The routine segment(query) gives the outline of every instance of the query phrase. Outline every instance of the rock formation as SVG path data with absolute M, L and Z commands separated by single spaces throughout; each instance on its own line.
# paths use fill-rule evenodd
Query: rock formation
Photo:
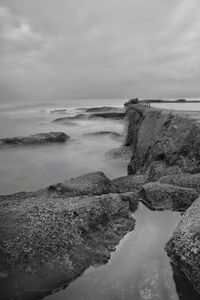
M 165 167 L 178 166 L 184 173 L 196 173 L 200 172 L 200 127 L 198 118 L 182 113 L 171 112 L 166 110 L 154 109 L 152 108 L 148 109 L 141 105 L 132 105 L 127 108 L 128 129 L 126 141 L 127 146 L 131 145 L 133 151 L 133 155 L 128 170 L 129 174 L 143 173 L 148 171 L 154 162 L 160 162 L 165 163 Z

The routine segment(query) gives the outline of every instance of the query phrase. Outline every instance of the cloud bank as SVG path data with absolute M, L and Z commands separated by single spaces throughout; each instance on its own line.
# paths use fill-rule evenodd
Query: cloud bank
M 200 97 L 200 87 L 199 83 L 200 73 L 200 20 L 199 16 L 200 4 L 199 0 L 125 0 L 34 0 L 0 0 L 0 101 L 28 100 L 27 101 L 68 99 L 77 98 L 123 98 L 136 96 L 143 97 Z

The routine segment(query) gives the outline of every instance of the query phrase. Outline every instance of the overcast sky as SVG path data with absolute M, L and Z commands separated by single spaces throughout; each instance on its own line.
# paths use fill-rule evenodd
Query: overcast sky
M 84 98 L 97 98 L 158 97 L 195 97 L 200 96 L 200 0 L 195 0 L 0 0 L 0 101 L 29 100 L 42 100 Z

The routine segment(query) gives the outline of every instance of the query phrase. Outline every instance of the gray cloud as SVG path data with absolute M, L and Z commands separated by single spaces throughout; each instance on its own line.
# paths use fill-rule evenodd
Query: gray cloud
M 33 100 L 38 99 L 46 100 L 51 99 L 128 97 L 134 96 L 147 97 L 192 97 L 200 95 L 200 88 L 198 83 L 200 70 L 200 58 L 198 53 L 200 44 L 200 23 L 199 14 L 200 4 L 198 0 L 125 0 L 34 0 L 0 0 L 0 101 L 19 99 Z

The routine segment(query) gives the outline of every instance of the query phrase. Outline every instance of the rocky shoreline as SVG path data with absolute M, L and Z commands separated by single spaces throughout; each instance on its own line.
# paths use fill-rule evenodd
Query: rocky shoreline
M 135 228 L 135 220 L 131 214 L 135 211 L 140 200 L 152 210 L 176 210 L 184 213 L 172 237 L 166 246 L 166 250 L 172 261 L 185 275 L 193 285 L 196 291 L 200 293 L 200 267 L 199 263 L 200 253 L 200 151 L 200 119 L 192 115 L 164 110 L 150 108 L 135 101 L 131 101 L 125 104 L 126 112 L 113 112 L 105 108 L 103 114 L 96 109 L 98 116 L 104 114 L 103 118 L 125 119 L 127 124 L 127 133 L 125 145 L 113 153 L 119 157 L 131 152 L 131 157 L 128 167 L 128 175 L 110 181 L 102 172 L 95 172 L 62 182 L 34 192 L 23 192 L 4 196 L 0 196 L 0 257 L 2 292 L 4 299 L 10 299 L 14 295 L 16 299 L 39 299 L 38 295 L 30 291 L 43 290 L 45 295 L 51 290 L 68 284 L 78 276 L 87 268 L 92 265 L 102 264 L 108 261 L 111 253 L 124 235 Z M 65 118 L 59 118 L 57 122 L 63 122 Z

